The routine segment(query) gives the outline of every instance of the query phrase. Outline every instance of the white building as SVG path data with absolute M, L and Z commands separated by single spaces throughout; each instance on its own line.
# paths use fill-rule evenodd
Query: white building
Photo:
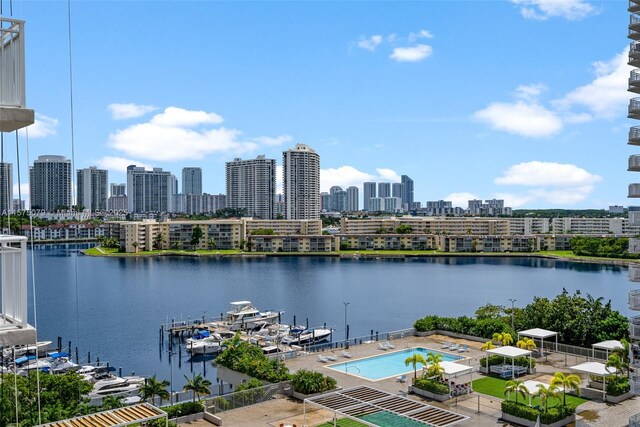
M 173 203 L 177 182 L 175 178 L 170 172 L 161 170 L 163 168 L 154 168 L 150 171 L 135 165 L 131 165 L 127 167 L 128 211 L 132 213 L 155 212 L 173 212 Z
M 55 155 L 42 155 L 35 160 L 33 165 L 30 169 L 30 203 L 31 209 L 39 209 L 47 211 L 53 211 L 62 208 L 68 208 L 72 206 L 71 175 L 71 161 L 63 156 Z
M 77 205 L 82 206 L 86 209 L 93 211 L 103 210 L 107 209 L 108 189 L 107 185 L 108 181 L 108 171 L 94 166 L 87 168 L 78 170 L 76 183 L 77 189 Z
M 319 219 L 320 215 L 320 157 L 315 151 L 305 144 L 297 144 L 294 148 L 283 152 L 283 186 L 285 202 L 285 218 L 290 220 L 295 219 Z
M 267 159 L 263 154 L 254 159 L 244 160 L 238 158 L 226 163 L 226 208 L 246 209 L 248 216 L 270 219 L 275 218 L 276 164 L 275 159 Z

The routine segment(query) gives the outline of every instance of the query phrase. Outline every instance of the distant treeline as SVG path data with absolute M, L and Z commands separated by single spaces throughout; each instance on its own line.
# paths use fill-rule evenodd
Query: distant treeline
M 559 209 L 518 209 L 513 211 L 512 217 L 528 217 L 545 218 L 568 217 L 604 218 L 619 217 L 626 217 L 626 213 L 611 213 L 607 210 L 603 209 L 589 209 L 581 210 Z
M 626 259 L 636 259 L 640 258 L 640 254 L 630 254 L 628 251 L 628 238 L 606 237 L 591 237 L 575 236 L 570 242 L 573 253 L 579 256 L 589 256 Z

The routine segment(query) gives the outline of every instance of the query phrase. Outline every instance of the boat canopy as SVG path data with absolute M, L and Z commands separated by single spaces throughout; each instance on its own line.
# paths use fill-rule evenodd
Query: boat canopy
M 53 359 L 55 359 L 64 357 L 69 358 L 70 356 L 70 354 L 66 352 L 52 352 L 47 355 Z
M 15 364 L 21 364 L 31 360 L 35 360 L 36 358 L 35 356 L 31 355 L 29 356 L 23 356 L 14 360 Z

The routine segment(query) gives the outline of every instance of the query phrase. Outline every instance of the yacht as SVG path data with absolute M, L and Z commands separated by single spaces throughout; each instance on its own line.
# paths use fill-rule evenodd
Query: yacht
M 269 324 L 275 323 L 281 314 L 279 311 L 268 311 L 262 312 L 252 305 L 250 301 L 236 301 L 231 303 L 231 310 L 227 312 L 227 315 L 223 321 L 217 323 L 217 325 L 224 327 L 233 331 L 251 329 L 257 326 L 262 322 L 266 322 Z
M 107 377 L 96 381 L 93 385 L 93 390 L 87 395 L 90 399 L 90 405 L 101 404 L 102 398 L 107 396 L 124 397 L 130 397 L 138 395 L 141 387 L 144 385 L 144 378 L 135 376 L 125 377 L 119 377 L 114 375 L 110 375 Z
M 293 333 L 287 336 L 282 339 L 282 343 L 288 345 L 298 345 L 313 344 L 325 341 L 330 337 L 333 331 L 331 329 L 318 328 L 311 330 L 305 330 L 299 333 Z
M 34 344 L 24 345 L 20 345 L 3 349 L 2 355 L 4 359 L 8 359 L 17 358 L 27 355 L 36 354 L 36 350 L 38 354 L 44 356 L 47 352 L 52 342 L 50 341 L 41 341 Z
M 222 343 L 225 339 L 218 333 L 211 334 L 208 330 L 200 331 L 190 338 L 186 339 L 185 345 L 187 352 L 192 355 L 213 354 L 219 353 L 222 349 Z

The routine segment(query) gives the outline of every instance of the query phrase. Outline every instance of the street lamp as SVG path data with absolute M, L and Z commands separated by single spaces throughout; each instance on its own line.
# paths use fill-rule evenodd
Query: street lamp
M 515 333 L 514 324 L 514 303 L 518 300 L 516 299 L 510 298 L 507 300 L 511 301 L 512 308 L 511 315 L 511 323 L 512 329 Z
M 349 348 L 349 344 L 348 339 L 349 339 L 348 334 L 347 314 L 347 308 L 350 303 L 348 302 L 343 302 L 344 306 L 344 311 L 345 309 L 344 315 L 345 321 L 344 319 L 345 329 L 345 348 L 347 349 Z

